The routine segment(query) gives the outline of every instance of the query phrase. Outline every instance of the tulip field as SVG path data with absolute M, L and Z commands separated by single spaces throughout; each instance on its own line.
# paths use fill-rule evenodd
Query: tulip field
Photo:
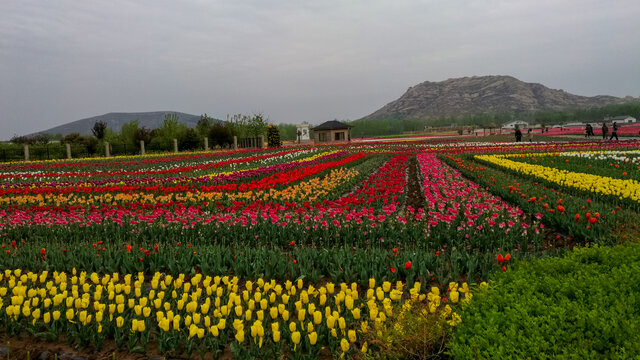
M 461 143 L 402 141 L 261 149 L 46 161 L 0 163 L 0 329 L 7 340 L 28 337 L 95 351 L 108 347 L 119 354 L 152 353 L 167 357 L 238 358 L 367 358 L 393 348 L 403 340 L 418 317 L 445 335 L 465 321 L 461 311 L 473 301 L 473 293 L 487 288 L 492 274 L 509 271 L 513 263 L 563 255 L 576 246 L 613 245 L 640 236 L 640 154 L 638 141 L 537 143 Z

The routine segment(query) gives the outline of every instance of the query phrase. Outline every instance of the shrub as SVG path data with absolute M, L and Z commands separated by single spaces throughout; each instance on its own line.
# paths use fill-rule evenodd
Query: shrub
M 273 125 L 269 125 L 267 129 L 267 135 L 268 147 L 278 147 L 282 146 L 282 142 L 280 136 L 280 132 L 277 126 Z
M 460 323 L 461 319 L 458 313 L 459 309 L 468 305 L 471 301 L 472 295 L 466 283 L 460 287 L 453 281 L 442 295 L 437 287 L 433 287 L 427 295 L 417 295 L 420 284 L 415 282 L 414 288 L 410 290 L 411 300 L 391 307 L 389 301 L 381 311 L 394 319 L 390 322 L 384 322 L 377 318 L 372 321 L 372 329 L 367 331 L 367 342 L 373 351 L 365 353 L 367 358 L 391 360 L 400 359 L 414 359 L 437 358 L 444 356 L 444 349 L 447 338 L 452 329 Z M 484 282 L 480 287 L 487 286 Z
M 640 357 L 640 244 L 630 243 L 614 247 L 599 247 L 578 249 L 563 258 L 551 258 L 516 264 L 513 271 L 497 274 L 488 291 L 477 293 L 471 305 L 461 314 L 463 321 L 453 335 L 448 352 L 456 358 L 635 358 Z

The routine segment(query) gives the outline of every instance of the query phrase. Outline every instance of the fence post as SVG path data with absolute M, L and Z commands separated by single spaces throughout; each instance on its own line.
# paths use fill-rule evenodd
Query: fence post
M 30 145 L 26 144 L 24 146 L 24 155 L 25 161 L 29 161 L 29 146 Z
M 145 155 L 145 145 L 144 140 L 140 140 L 140 147 L 141 155 Z
M 234 136 L 233 138 L 233 142 L 234 150 L 237 150 L 238 148 L 238 141 L 237 136 Z
M 173 150 L 176 154 L 178 151 L 178 144 L 177 139 L 174 138 L 173 141 Z
M 204 137 L 204 150 L 207 151 L 209 150 L 208 142 L 208 138 L 206 137 Z
M 71 147 L 70 143 L 67 143 L 65 144 L 66 148 L 67 159 L 71 159 L 72 158 L 71 151 Z
M 106 157 L 110 157 L 110 154 L 109 143 L 107 142 L 104 143 L 105 147 L 105 155 Z

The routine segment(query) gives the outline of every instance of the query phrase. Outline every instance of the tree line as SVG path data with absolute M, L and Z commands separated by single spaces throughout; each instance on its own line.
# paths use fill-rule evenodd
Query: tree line
M 246 138 L 255 138 L 262 136 L 269 140 L 269 146 L 281 146 L 279 128 L 269 124 L 267 119 L 262 114 L 246 115 L 240 114 L 227 117 L 225 122 L 215 120 L 206 114 L 202 114 L 194 129 L 179 122 L 179 115 L 171 113 L 165 116 L 162 126 L 156 129 L 149 129 L 140 125 L 138 120 L 133 120 L 123 125 L 119 131 L 113 131 L 105 122 L 99 121 L 94 123 L 90 134 L 71 133 L 65 136 L 60 135 L 40 134 L 29 136 L 15 136 L 9 141 L 15 144 L 43 145 L 53 141 L 85 146 L 90 154 L 96 154 L 105 143 L 121 145 L 133 149 L 140 150 L 140 140 L 144 141 L 146 150 L 168 151 L 173 148 L 173 139 L 177 139 L 179 150 L 195 150 L 204 148 L 204 137 L 208 138 L 208 143 L 211 148 L 227 148 L 233 145 L 234 135 L 239 139 Z

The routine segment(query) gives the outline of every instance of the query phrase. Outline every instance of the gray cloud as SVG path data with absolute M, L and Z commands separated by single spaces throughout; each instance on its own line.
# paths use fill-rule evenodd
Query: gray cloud
M 405 0 L 311 1 L 96 1 L 92 2 L 23 0 L 0 2 L 0 80 L 1 138 L 33 132 L 78 119 L 113 111 L 174 110 L 197 114 L 207 113 L 224 119 L 225 114 L 263 112 L 275 123 L 308 121 L 316 123 L 330 119 L 356 119 L 399 97 L 408 87 L 421 82 L 473 75 L 504 74 L 582 95 L 640 96 L 640 75 L 636 65 L 640 56 L 640 42 L 636 28 L 640 2 L 633 0 L 510 1 L 502 0 L 416 1 Z

